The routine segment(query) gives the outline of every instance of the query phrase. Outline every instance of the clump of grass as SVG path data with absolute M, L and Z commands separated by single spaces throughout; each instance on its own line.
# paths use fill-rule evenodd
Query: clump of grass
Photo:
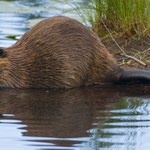
M 90 23 L 94 31 L 98 33 L 101 36 L 107 35 L 108 33 L 104 26 L 104 24 L 108 27 L 111 32 L 112 33 L 116 33 L 120 35 L 126 35 L 130 37 L 134 35 L 139 35 L 139 36 L 147 34 L 149 34 L 150 28 L 150 0 L 83 0 L 80 2 L 76 2 L 73 4 L 75 9 L 82 19 L 84 21 Z

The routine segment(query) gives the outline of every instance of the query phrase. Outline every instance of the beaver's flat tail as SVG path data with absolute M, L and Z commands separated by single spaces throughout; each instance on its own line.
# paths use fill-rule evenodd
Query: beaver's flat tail
M 135 85 L 135 83 L 146 84 L 150 84 L 150 71 L 142 70 L 135 70 L 127 69 L 123 69 L 123 70 L 118 81 L 119 84 L 130 84 L 134 83 Z

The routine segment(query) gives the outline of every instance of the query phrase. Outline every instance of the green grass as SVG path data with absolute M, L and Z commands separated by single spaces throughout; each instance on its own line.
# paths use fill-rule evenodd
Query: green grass
M 84 0 L 81 2 L 77 2 L 73 3 L 73 6 L 78 15 L 80 15 L 80 16 L 85 23 L 90 23 L 94 31 L 98 33 L 100 36 L 104 36 L 108 34 L 108 32 L 103 24 L 104 23 L 108 28 L 111 32 L 120 35 L 125 35 L 129 37 L 131 37 L 134 35 L 142 36 L 143 35 L 149 35 L 150 31 L 150 0 Z

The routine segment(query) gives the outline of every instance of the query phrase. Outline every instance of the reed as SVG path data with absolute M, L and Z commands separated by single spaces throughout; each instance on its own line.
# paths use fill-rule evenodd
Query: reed
M 126 35 L 130 37 L 134 35 L 139 35 L 139 36 L 147 34 L 149 34 L 150 30 L 150 0 L 83 0 L 81 1 L 75 2 L 72 4 L 74 8 L 74 9 L 86 24 L 90 24 L 95 32 L 96 32 L 101 35 L 99 36 L 107 35 L 108 33 L 104 25 L 105 24 L 111 32 L 111 33 L 115 33 L 121 35 Z

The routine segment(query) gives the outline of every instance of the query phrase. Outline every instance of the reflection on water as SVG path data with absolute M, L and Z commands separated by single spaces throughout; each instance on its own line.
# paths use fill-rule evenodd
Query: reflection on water
M 100 149 L 105 150 L 117 150 L 119 149 L 128 150 L 132 149 L 137 150 L 142 149 L 149 150 L 150 146 L 149 142 L 150 136 L 150 102 L 150 87 L 142 86 L 137 87 L 109 87 L 78 89 L 74 89 L 66 91 L 62 90 L 28 90 L 0 89 L 0 149 L 5 150 L 44 150 L 48 149 L 55 150 L 53 149 L 62 150 L 96 150 Z M 70 7 L 70 5 L 62 5 L 50 0 L 36 0 L 32 1 L 28 0 L 10 0 L 8 1 L 0 1 L 0 47 L 7 47 L 13 44 L 19 38 L 37 21 L 50 16 L 63 14 L 63 10 Z M 72 14 L 64 14 L 69 16 Z
M 66 150 L 70 149 L 79 150 L 77 149 L 86 150 L 109 149 L 126 149 L 131 148 L 138 149 L 141 147 L 143 149 L 150 147 L 149 141 L 150 135 L 148 131 L 150 131 L 150 105 L 149 101 L 150 96 L 148 93 L 150 88 L 146 86 L 144 90 L 142 86 L 135 88 L 129 89 L 129 87 L 121 87 L 86 88 L 67 90 L 28 90 L 0 89 L 0 95 L 1 99 L 0 104 L 0 140 L 0 145 L 2 149 L 11 149 L 12 147 L 15 149 L 25 148 L 29 150 L 46 149 L 62 149 Z M 8 141 L 10 145 L 7 145 Z
M 28 29 L 26 24 L 24 22 L 29 19 L 29 15 L 24 14 L 6 13 L 8 14 L 2 13 L 0 13 L 0 23 L 1 21 L 0 26 L 0 47 L 7 47 L 15 43 L 16 41 L 13 39 L 8 38 L 8 36 L 12 36 L 12 35 L 16 36 L 20 36 L 24 34 L 24 32 Z
M 71 16 L 77 18 L 79 17 L 73 13 L 72 12 L 72 11 L 65 12 L 64 10 L 68 10 L 72 8 L 70 4 L 71 4 L 71 0 L 69 4 L 64 3 L 60 3 L 54 1 L 56 0 L 31 0 L 33 1 L 27 0 L 11 0 L 7 1 L 0 1 L 0 47 L 7 47 L 15 43 L 16 41 L 13 39 L 17 39 L 21 37 L 24 33 L 26 31 L 32 26 L 41 20 L 48 17 L 56 15 L 64 15 Z

